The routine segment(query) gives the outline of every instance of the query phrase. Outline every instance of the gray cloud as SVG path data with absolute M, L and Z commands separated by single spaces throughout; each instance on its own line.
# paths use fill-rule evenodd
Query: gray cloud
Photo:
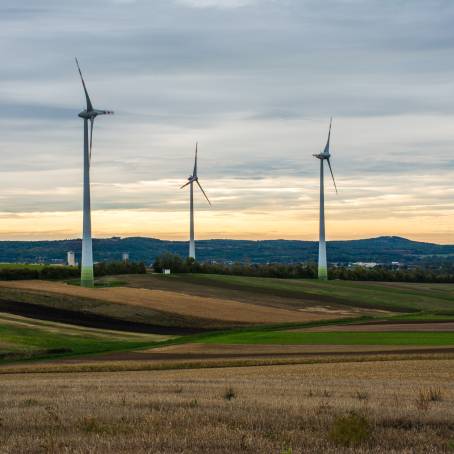
M 140 186 L 130 193 L 127 188 L 139 182 L 184 180 L 191 168 L 194 141 L 201 141 L 201 171 L 220 208 L 269 210 L 281 206 L 303 211 L 308 202 L 298 199 L 303 193 L 315 207 L 317 163 L 310 155 L 324 147 L 328 117 L 334 115 L 333 164 L 340 183 L 376 181 L 378 189 L 359 188 L 350 196 L 360 202 L 364 193 L 379 199 L 379 191 L 404 197 L 410 190 L 413 204 L 402 211 L 428 213 L 432 206 L 445 210 L 449 202 L 438 194 L 418 192 L 418 178 L 429 177 L 428 184 L 447 194 L 451 181 L 439 175 L 454 169 L 452 154 L 454 106 L 449 95 L 454 89 L 454 62 L 451 57 L 454 44 L 454 4 L 448 0 L 425 1 L 421 0 L 235 0 L 113 0 L 62 2 L 57 0 L 23 1 L 4 0 L 0 8 L 0 49 L 5 63 L 0 74 L 0 115 L 2 119 L 0 186 L 2 212 L 79 210 L 81 169 L 81 121 L 76 117 L 84 101 L 73 58 L 79 56 L 95 106 L 116 110 L 116 116 L 98 120 L 96 127 L 93 173 L 95 205 L 99 208 L 185 209 L 179 193 L 170 188 Z M 301 188 L 301 192 L 272 191 L 265 196 L 247 185 L 247 181 Z M 373 216 L 373 208 L 363 205 L 361 209 L 347 208 L 344 216 Z M 233 178 L 242 194 L 222 195 L 222 187 Z M 382 184 L 389 178 L 405 180 L 407 187 Z

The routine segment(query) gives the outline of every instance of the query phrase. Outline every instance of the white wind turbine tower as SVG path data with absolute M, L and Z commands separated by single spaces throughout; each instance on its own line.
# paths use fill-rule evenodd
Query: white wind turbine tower
M 326 252 L 325 229 L 324 200 L 324 161 L 326 160 L 331 174 L 336 192 L 337 194 L 337 189 L 333 173 L 330 162 L 330 138 L 332 121 L 331 117 L 327 142 L 323 152 L 319 154 L 312 155 L 320 160 L 320 204 L 319 247 L 318 270 L 318 278 L 321 280 L 328 280 L 327 257 Z
M 180 189 L 182 189 L 190 184 L 190 230 L 189 253 L 189 257 L 195 259 L 195 249 L 194 226 L 194 190 L 193 186 L 195 182 L 199 187 L 211 207 L 211 203 L 202 187 L 199 182 L 197 172 L 197 162 L 198 144 L 196 143 L 194 169 L 193 174 L 188 177 L 188 182 L 183 185 Z
M 81 276 L 81 286 L 86 287 L 94 287 L 93 261 L 91 223 L 90 188 L 90 165 L 92 149 L 92 141 L 94 121 L 98 115 L 112 115 L 113 111 L 100 110 L 94 109 L 87 91 L 85 83 L 77 58 L 76 63 L 81 79 L 86 100 L 86 108 L 77 115 L 84 120 L 84 171 L 83 202 L 83 228 L 82 251 Z M 90 134 L 89 132 L 88 121 L 90 121 Z

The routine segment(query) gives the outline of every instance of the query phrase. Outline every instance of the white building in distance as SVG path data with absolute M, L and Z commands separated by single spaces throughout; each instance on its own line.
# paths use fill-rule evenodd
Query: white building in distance
M 367 268 L 373 268 L 379 265 L 375 262 L 355 262 L 351 264 L 354 266 L 357 266 Z
M 77 266 L 75 255 L 75 252 L 73 251 L 68 251 L 67 254 L 67 262 L 68 266 Z

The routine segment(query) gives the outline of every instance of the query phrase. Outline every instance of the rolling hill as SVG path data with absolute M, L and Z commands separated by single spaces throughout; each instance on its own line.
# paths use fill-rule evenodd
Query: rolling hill
M 443 245 L 413 241 L 404 238 L 392 236 L 367 239 L 328 242 L 328 255 L 331 263 L 367 262 L 389 263 L 397 261 L 406 264 L 418 264 L 425 260 L 429 260 L 433 263 L 454 262 L 454 245 Z M 221 261 L 264 263 L 271 262 L 280 263 L 315 262 L 317 258 L 318 243 L 314 241 L 280 240 L 263 240 L 259 241 L 243 240 L 214 239 L 197 241 L 197 258 L 202 261 L 210 260 Z M 122 252 L 129 252 L 132 261 L 143 261 L 147 264 L 152 263 L 155 257 L 165 252 L 170 252 L 186 257 L 188 245 L 186 241 L 169 241 L 143 237 L 134 237 L 124 238 L 115 237 L 107 239 L 94 239 L 94 255 L 96 261 L 107 261 L 120 260 Z M 67 251 L 73 250 L 80 258 L 81 240 L 46 241 L 0 241 L 0 262 L 34 262 L 57 263 L 65 260 Z

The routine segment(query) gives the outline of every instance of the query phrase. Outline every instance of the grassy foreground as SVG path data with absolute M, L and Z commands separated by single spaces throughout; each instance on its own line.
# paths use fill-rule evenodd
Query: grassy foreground
M 33 452 L 71 453 L 120 452 L 149 453 L 274 453 L 279 454 L 360 452 L 389 453 L 450 452 L 454 441 L 454 399 L 453 360 L 406 361 L 280 366 L 169 371 L 73 374 L 35 374 L 0 376 L 2 419 L 0 443 L 2 453 Z

